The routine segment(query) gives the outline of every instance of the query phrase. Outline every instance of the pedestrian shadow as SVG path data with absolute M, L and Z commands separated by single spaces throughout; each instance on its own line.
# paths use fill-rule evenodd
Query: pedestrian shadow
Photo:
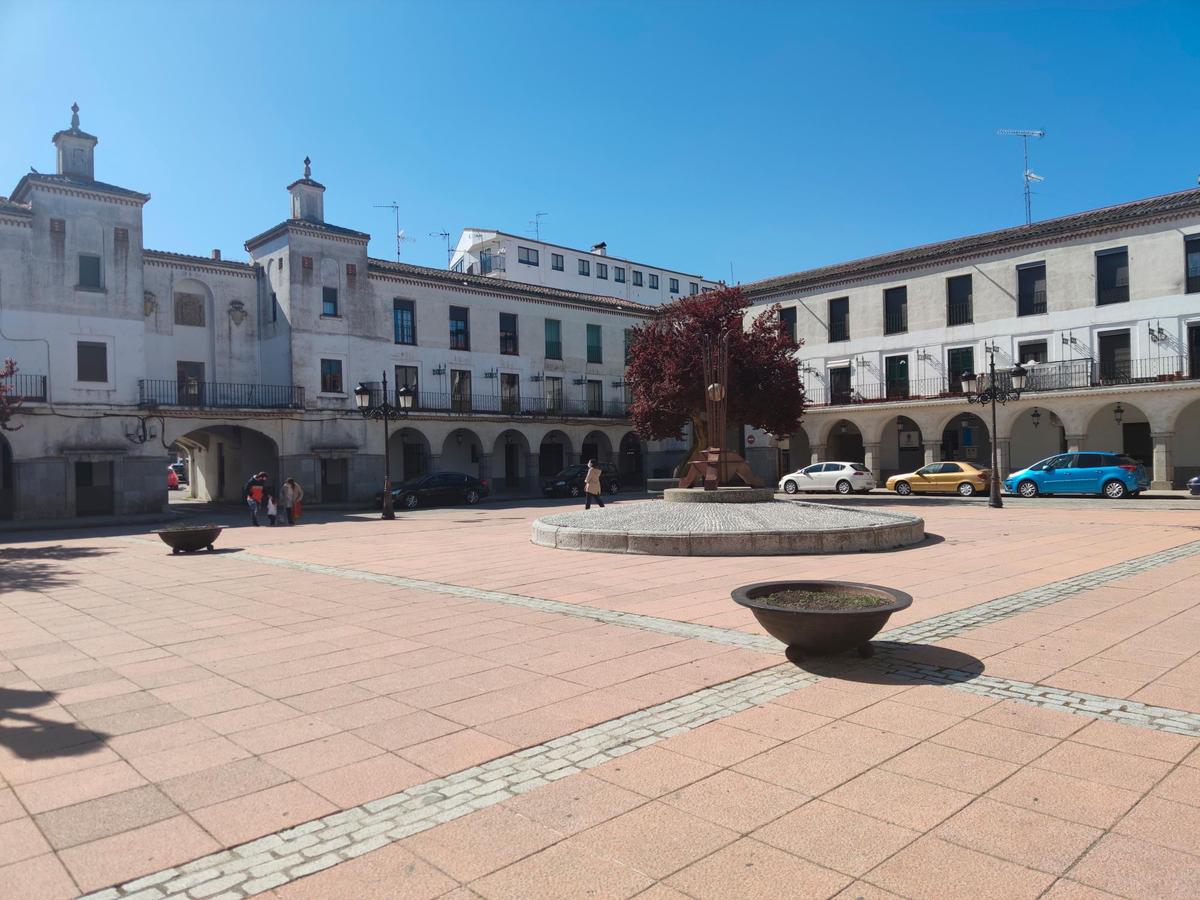
M 21 759 L 32 760 L 82 755 L 100 750 L 109 736 L 105 733 L 85 728 L 74 722 L 61 722 L 41 717 L 30 711 L 50 705 L 58 694 L 50 691 L 0 688 L 0 746 L 5 747 Z
M 827 678 L 882 685 L 918 685 L 937 684 L 950 685 L 968 682 L 983 674 L 985 667 L 983 661 L 967 653 L 931 644 L 874 641 L 871 645 L 874 655 L 864 659 L 856 652 L 820 657 L 803 655 L 788 648 L 787 657 L 793 664 L 807 672 Z
M 22 590 L 36 591 L 75 585 L 74 572 L 59 564 L 75 560 L 93 558 L 110 554 L 111 550 L 92 547 L 69 547 L 62 545 L 30 547 L 13 546 L 0 548 L 0 593 Z

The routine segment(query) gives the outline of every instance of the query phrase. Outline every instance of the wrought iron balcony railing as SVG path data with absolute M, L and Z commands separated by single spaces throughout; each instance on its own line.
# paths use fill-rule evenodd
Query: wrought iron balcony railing
M 410 411 L 449 413 L 455 415 L 487 414 L 494 415 L 565 417 L 581 417 L 623 419 L 627 418 L 627 407 L 624 401 L 589 402 L 585 400 L 557 400 L 553 398 L 497 395 L 478 395 L 464 396 L 451 393 L 418 391 L 413 397 Z M 371 392 L 371 405 L 378 405 L 383 398 L 379 382 L 363 383 Z M 394 390 L 389 390 L 391 404 L 400 407 L 399 397 Z
M 43 375 L 22 373 L 18 372 L 9 381 L 10 390 L 8 396 L 19 401 L 38 402 L 43 402 L 47 400 L 47 376 Z
M 140 379 L 139 384 L 139 405 L 144 407 L 165 406 L 214 408 L 300 409 L 304 407 L 304 389 L 299 386 L 186 381 L 182 382 L 170 379 Z

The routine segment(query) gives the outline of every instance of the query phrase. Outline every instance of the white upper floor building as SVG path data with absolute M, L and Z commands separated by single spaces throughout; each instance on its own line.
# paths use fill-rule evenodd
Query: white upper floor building
M 585 293 L 609 296 L 645 304 L 658 305 L 715 288 L 718 284 L 699 275 L 659 268 L 608 255 L 606 243 L 597 243 L 588 251 L 569 248 L 495 230 L 464 229 L 452 255 L 449 268 L 457 272 L 482 275 L 493 279 L 520 282 Z

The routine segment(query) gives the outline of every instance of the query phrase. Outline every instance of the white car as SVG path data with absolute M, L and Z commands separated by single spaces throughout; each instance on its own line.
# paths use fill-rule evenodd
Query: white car
M 853 492 L 868 492 L 876 487 L 876 481 L 870 470 L 862 463 L 842 462 L 822 462 L 805 467 L 789 474 L 780 479 L 777 489 L 789 494 L 794 494 L 803 491 L 835 491 L 841 494 L 849 494 Z

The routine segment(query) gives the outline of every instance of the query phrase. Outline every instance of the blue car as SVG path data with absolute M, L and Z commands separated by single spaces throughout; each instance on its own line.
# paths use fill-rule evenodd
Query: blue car
M 1004 482 L 1005 491 L 1028 498 L 1057 494 L 1097 494 L 1113 500 L 1136 494 L 1149 487 L 1150 480 L 1144 465 L 1133 458 L 1112 452 L 1081 452 L 1061 454 L 1048 458 L 1007 476 Z

